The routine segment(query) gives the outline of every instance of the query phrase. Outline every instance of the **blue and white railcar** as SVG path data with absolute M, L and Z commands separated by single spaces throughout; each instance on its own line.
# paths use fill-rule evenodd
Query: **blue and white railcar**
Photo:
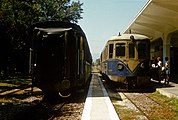
M 114 36 L 109 39 L 101 54 L 100 60 L 101 64 L 101 73 L 106 75 L 110 78 L 109 79 L 116 82 L 120 82 L 129 85 L 134 85 L 139 86 L 148 83 L 150 80 L 149 62 L 150 60 L 150 39 L 146 36 L 138 34 L 123 34 L 119 36 Z

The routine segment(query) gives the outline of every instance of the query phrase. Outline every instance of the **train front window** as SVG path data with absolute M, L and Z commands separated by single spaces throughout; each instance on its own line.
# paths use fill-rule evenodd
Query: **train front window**
M 117 43 L 116 46 L 116 56 L 125 56 L 125 45 L 126 47 L 125 43 Z
M 113 56 L 113 44 L 109 44 L 109 58 L 112 58 Z
M 148 57 L 147 55 L 148 55 L 147 51 L 148 53 L 148 47 L 146 43 L 138 43 L 138 59 L 144 59 Z
M 134 44 L 129 43 L 129 58 L 135 58 L 135 51 Z

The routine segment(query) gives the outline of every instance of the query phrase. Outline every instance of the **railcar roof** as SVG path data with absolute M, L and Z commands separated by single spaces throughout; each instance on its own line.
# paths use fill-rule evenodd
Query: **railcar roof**
M 58 21 L 42 21 L 44 22 L 39 22 L 35 23 L 29 28 L 29 32 L 31 32 L 35 29 L 38 28 L 42 29 L 42 27 L 44 32 L 51 31 L 51 32 L 54 31 L 52 32 L 56 31 L 60 31 L 59 29 L 63 30 L 71 28 L 69 29 L 71 29 L 80 33 L 81 33 L 85 34 L 84 33 L 80 26 L 76 24 L 68 22 Z M 51 30 L 54 29 L 56 30 Z
M 131 36 L 134 36 L 134 39 L 138 39 L 136 40 L 141 39 L 148 39 L 150 38 L 144 35 L 136 34 L 123 34 L 120 36 L 113 36 L 108 40 L 123 40 L 130 39 Z
M 39 30 L 45 32 L 47 32 L 49 34 L 59 34 L 61 32 L 71 30 L 73 28 L 34 28 Z

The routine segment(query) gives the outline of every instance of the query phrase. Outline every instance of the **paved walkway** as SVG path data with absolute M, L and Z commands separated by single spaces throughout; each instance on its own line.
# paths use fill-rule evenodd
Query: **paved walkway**
M 169 82 L 169 85 L 165 85 L 163 84 L 157 87 L 156 90 L 161 93 L 161 94 L 166 96 L 170 98 L 177 98 L 178 100 L 178 84 L 171 82 Z
M 107 93 L 98 75 L 97 74 L 93 74 L 89 89 L 88 94 L 86 99 L 84 108 L 82 116 L 82 120 L 119 120 L 119 118 L 115 110 Z
M 89 89 L 88 94 L 86 99 L 82 116 L 82 120 L 119 120 L 119 118 L 112 104 L 107 92 L 106 91 L 97 73 L 92 75 L 92 80 L 91 80 Z M 169 85 L 164 85 L 162 82 L 161 84 L 156 81 L 152 83 L 154 84 L 153 85 L 157 91 L 166 96 L 172 98 L 177 98 L 178 100 L 178 84 L 171 82 L 170 81 Z

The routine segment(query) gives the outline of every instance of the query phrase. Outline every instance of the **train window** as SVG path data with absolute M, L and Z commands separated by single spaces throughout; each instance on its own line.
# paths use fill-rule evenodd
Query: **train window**
M 135 51 L 134 44 L 129 43 L 129 58 L 135 58 Z
M 113 44 L 109 44 L 109 58 L 112 58 L 113 56 Z
M 125 43 L 117 43 L 116 46 L 116 56 L 125 56 Z
M 148 53 L 147 54 L 148 50 L 147 48 L 148 48 L 146 44 L 147 43 L 138 43 L 138 59 L 145 59 L 146 58 Z

